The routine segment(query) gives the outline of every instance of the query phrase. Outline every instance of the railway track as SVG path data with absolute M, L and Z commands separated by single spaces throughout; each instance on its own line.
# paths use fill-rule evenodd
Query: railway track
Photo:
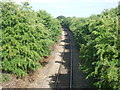
M 62 54 L 63 59 L 61 61 L 60 68 L 59 66 L 58 74 L 56 78 L 55 87 L 55 89 L 65 88 L 69 88 L 71 90 L 72 89 L 73 77 L 73 67 L 72 54 L 73 56 L 72 52 L 71 37 L 70 37 L 68 32 L 66 30 L 68 29 L 64 29 L 65 34 L 65 38 L 64 43 L 65 41 L 64 50 Z

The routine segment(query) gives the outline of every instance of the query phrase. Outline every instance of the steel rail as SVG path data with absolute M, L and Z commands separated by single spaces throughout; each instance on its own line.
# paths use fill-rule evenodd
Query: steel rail
M 68 31 L 67 34 L 65 34 L 65 37 L 67 35 L 69 40 L 69 43 L 70 43 L 70 81 L 69 82 L 71 83 L 69 85 L 70 90 L 72 90 L 72 84 L 73 84 L 73 60 L 72 59 L 73 58 L 72 55 L 74 54 L 72 53 L 72 45 L 71 44 L 73 44 L 71 43 L 71 38 Z M 57 88 L 58 82 L 59 81 L 59 76 L 61 75 L 59 73 L 60 73 L 61 67 L 62 65 L 60 64 L 60 66 L 58 71 L 58 75 L 56 79 L 56 82 L 55 82 L 55 90 Z M 62 57 L 64 57 L 64 53 L 62 54 Z M 65 47 L 64 49 L 63 52 L 65 52 Z M 66 41 L 65 41 L 65 46 L 66 46 Z M 64 29 L 65 30 L 65 29 Z M 65 33 L 66 33 L 66 32 Z M 62 61 L 62 60 L 61 60 Z
M 59 74 L 61 69 L 61 65 L 62 67 L 61 63 L 58 71 L 58 75 L 55 83 L 55 88 L 57 88 L 58 83 L 60 74 Z M 64 30 L 65 36 L 66 38 L 66 34 L 67 35 L 65 31 Z M 64 57 L 64 53 L 63 54 L 60 56 Z M 64 44 L 66 47 L 66 41 L 65 39 L 65 44 Z M 65 52 L 65 47 L 63 51 L 63 52 Z M 60 60 L 63 61 L 63 59 Z
M 70 46 L 70 62 L 71 60 L 70 67 L 70 90 L 72 90 L 73 78 L 73 60 L 72 57 L 73 59 L 72 55 L 73 57 L 72 48 L 72 44 L 71 46 L 72 42 L 71 44 L 71 38 L 69 34 L 69 31 L 68 33 L 69 40 Z

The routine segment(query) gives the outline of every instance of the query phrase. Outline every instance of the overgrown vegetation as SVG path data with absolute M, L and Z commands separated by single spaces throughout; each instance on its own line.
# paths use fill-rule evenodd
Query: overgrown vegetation
M 120 76 L 119 75 L 119 69 L 120 65 L 118 65 L 118 54 L 120 57 L 120 55 L 118 52 L 119 47 L 118 43 L 119 43 L 118 33 L 119 27 L 118 29 L 120 19 L 118 17 L 119 13 L 117 8 L 113 8 L 109 10 L 104 10 L 101 14 L 95 15 L 91 15 L 90 17 L 86 18 L 79 18 L 75 17 L 71 18 L 64 18 L 66 19 L 62 20 L 63 24 L 63 26 L 71 30 L 73 33 L 75 37 L 77 44 L 80 48 L 80 59 L 82 62 L 84 64 L 80 65 L 80 67 L 86 74 L 87 72 L 87 76 L 86 78 L 92 77 L 95 78 L 96 82 L 94 84 L 96 87 L 101 88 L 105 88 L 118 89 L 120 88 L 119 81 Z
M 58 20 L 53 18 L 52 16 L 45 11 L 44 10 L 40 10 L 37 12 L 31 9 L 28 2 L 25 2 L 20 5 L 16 4 L 13 2 L 0 2 L 0 7 L 2 7 L 0 11 L 0 15 L 2 16 L 2 22 L 0 22 L 2 26 L 2 28 L 0 28 L 0 32 L 2 33 L 1 42 L 0 52 L 2 52 L 1 59 L 1 69 L 6 72 L 13 73 L 20 77 L 22 77 L 26 75 L 30 70 L 35 70 L 41 66 L 39 62 L 41 59 L 41 57 L 48 56 L 49 56 L 51 51 L 50 46 L 51 46 L 57 41 L 57 37 L 59 36 L 61 32 L 61 28 L 60 24 Z
M 0 77 L 0 82 L 4 82 L 9 81 L 13 78 L 12 77 L 10 74 L 3 73 Z

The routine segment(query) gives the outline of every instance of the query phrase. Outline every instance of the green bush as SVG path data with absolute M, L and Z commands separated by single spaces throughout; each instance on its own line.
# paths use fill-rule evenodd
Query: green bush
M 101 14 L 97 15 L 93 15 L 87 18 L 70 18 L 73 20 L 69 21 L 69 26 L 68 26 L 73 33 L 75 37 L 76 41 L 80 48 L 80 59 L 83 64 L 79 66 L 86 74 L 87 72 L 87 76 L 86 78 L 92 77 L 95 78 L 96 82 L 93 84 L 99 88 L 107 88 L 116 89 L 120 88 L 118 83 L 120 78 L 118 70 L 118 40 L 119 42 L 118 38 L 117 19 L 118 18 L 117 13 L 117 8 L 111 8 L 113 9 L 103 11 Z
M 2 58 L 1 62 L 2 68 L 3 71 L 10 72 L 15 74 L 18 76 L 24 76 L 31 70 L 35 70 L 41 66 L 38 62 L 40 59 L 41 61 L 41 57 L 50 55 L 51 50 L 50 47 L 50 46 L 54 44 L 55 41 L 57 41 L 57 36 L 61 35 L 60 34 L 60 30 L 61 28 L 59 22 L 48 14 L 46 11 L 40 11 L 36 12 L 31 9 L 28 2 L 24 2 L 22 5 L 18 5 L 13 2 L 0 2 L 1 7 L 2 7 L 1 11 L 2 15 L 2 29 L 0 29 L 0 30 L 2 33 L 1 49 L 0 50 L 2 53 L 1 58 Z

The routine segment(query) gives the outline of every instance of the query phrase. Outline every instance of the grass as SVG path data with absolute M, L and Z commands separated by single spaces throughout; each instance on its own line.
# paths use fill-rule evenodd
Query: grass
M 12 79 L 11 75 L 4 73 L 3 72 L 0 76 L 0 82 L 4 82 L 9 81 Z

